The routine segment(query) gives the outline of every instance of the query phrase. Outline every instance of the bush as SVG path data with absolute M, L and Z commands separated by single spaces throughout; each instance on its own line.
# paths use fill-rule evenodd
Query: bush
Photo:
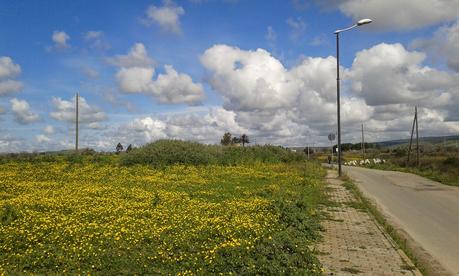
M 304 154 L 294 153 L 280 147 L 268 145 L 262 146 L 241 147 L 213 145 L 204 145 L 200 143 L 176 140 L 159 140 L 157 141 L 135 149 L 121 157 L 121 164 L 125 165 L 142 164 L 149 164 L 156 167 L 161 167 L 174 164 L 204 165 L 211 164 L 229 165 L 248 164 L 259 162 L 268 163 L 276 163 L 298 161 L 304 160 Z
M 65 160 L 70 163 L 73 164 L 83 164 L 84 160 L 85 159 L 83 155 L 78 154 L 74 153 L 66 155 Z
M 444 166 L 454 167 L 458 168 L 459 166 L 459 158 L 455 157 L 449 157 L 442 162 Z

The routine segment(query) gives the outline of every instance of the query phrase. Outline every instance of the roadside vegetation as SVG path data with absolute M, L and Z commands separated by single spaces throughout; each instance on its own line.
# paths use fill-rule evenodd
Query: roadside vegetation
M 209 146 L 177 141 L 160 141 L 118 156 L 88 152 L 79 154 L 3 156 L 0 160 L 0 273 L 11 274 L 33 273 L 38 274 L 224 274 L 287 274 L 322 275 L 322 268 L 312 249 L 319 236 L 321 214 L 318 210 L 324 199 L 323 179 L 325 171 L 317 163 L 303 161 L 298 155 L 277 147 L 231 147 Z
M 384 163 L 376 164 L 373 162 L 369 162 L 364 167 L 386 170 L 392 170 L 413 173 L 447 185 L 455 186 L 459 186 L 459 149 L 456 145 L 455 141 L 450 141 L 447 143 L 436 143 L 436 144 L 424 142 L 420 144 L 420 150 L 419 167 L 416 162 L 416 149 L 414 145 L 410 158 L 410 162 L 407 162 L 408 149 L 409 145 L 405 144 L 387 147 L 378 147 L 374 146 L 366 149 L 365 159 L 376 159 L 384 160 Z M 363 160 L 363 156 L 356 143 L 352 146 L 347 146 L 343 152 L 343 162 L 355 160 Z M 322 162 L 326 162 L 329 153 L 318 153 L 313 156 Z
M 433 156 L 421 156 L 419 166 L 416 165 L 415 161 L 411 161 L 407 166 L 406 159 L 398 158 L 394 157 L 387 160 L 390 161 L 383 164 L 373 164 L 367 167 L 386 170 L 393 170 L 412 173 L 431 179 L 447 185 L 455 186 L 459 186 L 459 157 Z

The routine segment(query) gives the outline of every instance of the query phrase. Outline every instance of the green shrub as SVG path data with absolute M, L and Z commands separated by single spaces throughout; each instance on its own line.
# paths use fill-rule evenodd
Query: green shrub
M 275 163 L 299 161 L 304 160 L 305 155 L 300 153 L 294 153 L 286 149 L 276 146 L 267 145 L 263 146 L 237 147 L 232 146 L 206 145 L 194 142 L 175 140 L 159 140 L 139 148 L 134 149 L 130 152 L 121 156 L 121 164 L 125 165 L 142 164 L 149 164 L 156 167 L 161 167 L 174 164 L 205 165 L 210 164 L 230 165 L 249 164 L 258 162 L 269 163 Z
M 454 167 L 458 168 L 459 166 L 459 158 L 455 157 L 449 157 L 447 158 L 442 162 L 444 166 L 453 167 Z
M 73 153 L 65 156 L 66 161 L 72 164 L 83 164 L 84 159 L 85 159 L 83 155 Z

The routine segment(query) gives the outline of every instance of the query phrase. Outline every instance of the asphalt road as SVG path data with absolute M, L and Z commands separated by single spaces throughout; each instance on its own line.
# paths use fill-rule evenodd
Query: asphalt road
M 343 167 L 345 173 L 352 178 L 366 196 L 374 201 L 391 222 L 396 224 L 395 227 L 403 230 L 411 238 L 434 258 L 448 271 L 454 275 L 459 275 L 459 187 L 447 186 L 416 175 L 400 172 L 376 170 L 357 167 Z

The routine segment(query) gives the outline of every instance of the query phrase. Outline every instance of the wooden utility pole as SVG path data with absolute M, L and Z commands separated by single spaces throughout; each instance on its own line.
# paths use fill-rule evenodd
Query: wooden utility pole
M 419 144 L 418 125 L 417 107 L 418 106 L 415 106 L 415 110 L 416 126 L 416 145 L 417 149 L 416 160 L 418 161 L 416 161 L 418 168 L 419 166 L 419 155 L 420 151 Z
M 362 143 L 361 148 L 362 150 L 363 160 L 365 160 L 365 149 L 364 134 L 364 127 L 362 123 L 361 127 L 362 137 Z
M 416 155 L 416 162 L 418 167 L 419 165 L 419 144 L 418 127 L 417 110 L 417 106 L 415 106 L 415 111 L 413 123 L 412 128 L 410 141 L 407 159 L 407 165 L 409 165 L 410 158 L 412 146 L 414 132 L 415 126 L 416 124 L 416 146 L 417 150 Z
M 76 123 L 75 128 L 76 126 L 75 146 L 75 150 L 77 154 L 78 151 L 78 136 L 79 118 L 79 96 L 77 91 L 75 98 L 76 110 Z

